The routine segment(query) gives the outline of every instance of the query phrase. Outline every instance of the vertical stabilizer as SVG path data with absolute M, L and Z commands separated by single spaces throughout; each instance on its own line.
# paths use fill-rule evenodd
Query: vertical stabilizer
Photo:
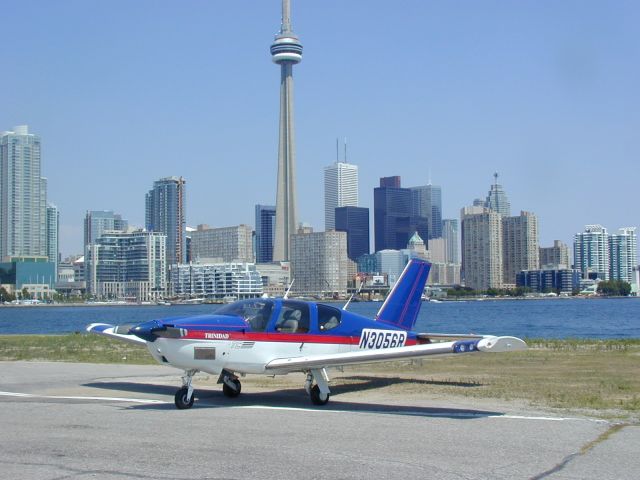
M 422 296 L 431 266 L 429 262 L 419 259 L 412 259 L 405 268 L 400 277 L 377 314 L 376 320 L 397 326 L 407 330 L 411 330 L 415 324 L 422 302 Z

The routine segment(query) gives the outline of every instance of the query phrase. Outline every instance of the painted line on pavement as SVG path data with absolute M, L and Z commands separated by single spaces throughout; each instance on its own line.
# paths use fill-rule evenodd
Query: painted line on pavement
M 150 399 L 138 399 L 134 398 L 112 397 L 84 396 L 65 396 L 43 395 L 9 392 L 0 391 L 0 396 L 28 398 L 53 399 L 76 400 L 85 400 L 108 401 L 127 402 L 145 404 L 163 404 L 170 403 L 165 401 Z

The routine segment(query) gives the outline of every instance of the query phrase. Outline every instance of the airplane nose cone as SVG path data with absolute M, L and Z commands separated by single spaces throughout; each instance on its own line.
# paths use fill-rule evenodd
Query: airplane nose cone
M 133 327 L 129 330 L 129 334 L 134 335 L 147 341 L 153 342 L 157 337 L 154 332 L 165 329 L 166 328 L 162 323 L 157 320 L 154 320 L 142 323 Z

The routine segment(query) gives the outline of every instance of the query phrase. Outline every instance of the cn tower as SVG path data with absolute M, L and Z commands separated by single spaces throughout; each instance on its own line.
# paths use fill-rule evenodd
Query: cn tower
M 290 235 L 296 232 L 296 192 L 295 169 L 295 155 L 293 81 L 293 66 L 302 60 L 302 46 L 297 37 L 292 31 L 290 17 L 290 0 L 282 0 L 282 19 L 281 28 L 270 48 L 273 62 L 279 65 L 281 69 L 278 166 L 276 209 L 276 223 L 273 256 L 273 261 L 288 261 L 290 257 Z

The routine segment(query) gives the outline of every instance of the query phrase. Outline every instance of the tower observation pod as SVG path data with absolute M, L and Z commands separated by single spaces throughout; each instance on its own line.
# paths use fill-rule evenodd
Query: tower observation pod
M 276 205 L 276 219 L 273 257 L 273 261 L 290 261 L 290 236 L 296 232 L 297 219 L 296 214 L 295 142 L 294 123 L 293 66 L 301 61 L 303 48 L 297 37 L 292 31 L 290 17 L 290 0 L 282 0 L 282 20 L 280 32 L 276 35 L 273 43 L 270 48 L 273 62 L 281 66 L 278 165 L 278 171 Z

